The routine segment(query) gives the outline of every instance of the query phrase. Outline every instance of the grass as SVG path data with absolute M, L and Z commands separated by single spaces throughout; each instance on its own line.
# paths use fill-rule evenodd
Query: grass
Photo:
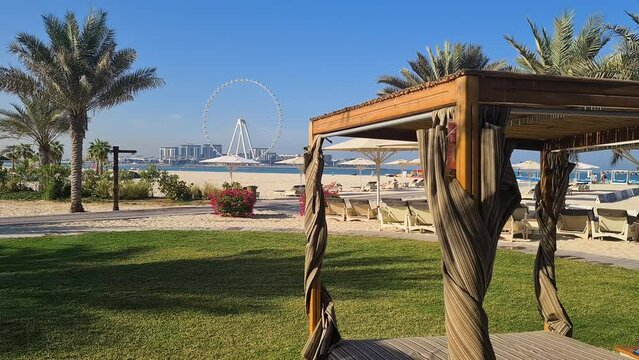
M 0 358 L 81 358 L 104 359 L 141 358 L 296 359 L 308 333 L 303 304 L 302 275 L 305 238 L 297 234 L 230 232 L 153 232 L 102 233 L 47 238 L 4 240 L 0 241 Z M 335 300 L 339 326 L 345 338 L 425 336 L 444 334 L 440 255 L 436 244 L 406 240 L 347 237 L 333 237 L 328 248 L 323 276 Z M 639 272 L 561 260 L 557 260 L 558 282 L 561 297 L 575 325 L 575 338 L 607 349 L 618 343 L 636 343 L 639 326 L 635 316 L 639 313 Z M 485 304 L 492 332 L 538 331 L 542 326 L 536 307 L 532 282 L 533 256 L 499 250 L 492 284 Z

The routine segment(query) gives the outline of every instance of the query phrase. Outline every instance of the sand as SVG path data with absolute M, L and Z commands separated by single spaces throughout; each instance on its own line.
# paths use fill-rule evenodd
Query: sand
M 282 198 L 281 194 L 277 195 L 276 190 L 289 190 L 295 185 L 300 184 L 300 174 L 247 173 L 237 172 L 233 174 L 233 180 L 245 186 L 254 185 L 258 185 L 258 190 L 261 199 L 267 199 Z M 229 173 L 211 172 L 181 171 L 169 172 L 180 175 L 180 179 L 190 184 L 192 183 L 200 186 L 207 182 L 217 187 L 221 187 L 224 182 L 230 181 Z M 332 182 L 338 182 L 343 186 L 343 190 L 349 190 L 353 187 L 360 187 L 364 185 L 369 181 L 376 181 L 375 176 L 365 175 L 334 175 L 329 173 L 325 173 L 322 180 L 324 184 L 328 184 Z M 382 177 L 382 183 L 390 182 L 392 178 Z

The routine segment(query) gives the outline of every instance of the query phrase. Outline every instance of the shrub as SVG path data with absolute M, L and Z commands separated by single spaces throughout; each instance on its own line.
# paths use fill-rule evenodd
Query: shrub
M 4 188 L 5 185 L 9 178 L 9 173 L 8 169 L 2 167 L 2 163 L 0 160 L 0 189 Z
M 305 216 L 306 197 L 306 193 L 304 192 L 300 195 L 299 200 L 299 211 L 301 216 Z M 339 198 L 339 193 L 335 190 L 330 190 L 325 188 L 323 189 L 324 197 L 327 198 Z
M 69 178 L 70 174 L 70 169 L 65 166 L 57 164 L 42 165 L 38 170 L 40 179 L 40 188 L 42 191 L 42 195 L 45 200 L 49 200 L 64 199 L 70 197 L 71 189 Z
M 256 200 L 251 191 L 229 187 L 212 193 L 211 200 L 211 204 L 214 214 L 223 216 L 240 217 L 245 217 L 253 215 L 253 210 Z
M 0 200 L 38 200 L 42 199 L 42 194 L 31 189 L 27 190 L 10 192 L 3 190 L 0 191 Z
M 150 188 L 150 184 L 145 180 L 137 181 L 130 180 L 126 180 L 119 183 L 119 198 L 126 200 L 132 200 L 145 199 L 149 197 Z
M 224 190 L 233 189 L 241 190 L 242 189 L 242 185 L 238 182 L 231 182 L 233 183 L 224 182 L 222 186 L 222 187 Z
M 175 174 L 169 175 L 167 171 L 163 171 L 160 175 L 159 181 L 158 182 L 160 190 L 165 196 L 176 201 L 188 201 L 192 199 L 192 195 L 191 190 L 184 181 L 179 180 L 179 176 Z
M 202 190 L 200 187 L 194 184 L 191 184 L 190 189 L 192 195 L 192 199 L 197 200 L 199 200 L 203 199 L 204 195 L 203 191 Z
M 202 190 L 203 196 L 204 196 L 208 199 L 210 199 L 213 193 L 217 191 L 216 187 L 213 184 L 206 182 L 202 185 Z
M 140 177 L 141 179 L 146 181 L 150 184 L 150 188 L 151 196 L 152 198 L 154 195 L 154 188 L 155 186 L 158 182 L 160 178 L 160 173 L 155 165 L 151 164 L 147 166 L 146 170 L 141 171 L 140 173 Z

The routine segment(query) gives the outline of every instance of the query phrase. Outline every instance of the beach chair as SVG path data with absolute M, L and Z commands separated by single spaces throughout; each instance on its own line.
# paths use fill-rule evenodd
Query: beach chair
M 524 240 L 528 241 L 528 236 L 533 234 L 534 231 L 532 225 L 527 221 L 528 213 L 528 207 L 524 204 L 520 204 L 513 212 L 503 228 L 502 233 L 506 233 L 505 238 L 511 241 L 514 241 L 514 235 L 522 234 Z
M 605 237 L 609 237 L 623 240 L 628 242 L 632 240 L 637 241 L 639 224 L 636 223 L 636 218 L 629 216 L 627 210 L 619 209 L 605 209 L 599 208 L 597 211 L 598 220 L 594 220 L 591 222 L 592 234 L 593 239 L 598 238 L 602 239 Z
M 301 196 L 301 194 L 305 192 L 305 185 L 294 185 L 291 189 L 284 192 L 284 196 L 289 197 L 297 197 Z
M 594 215 L 592 209 L 563 209 L 560 213 L 557 225 L 557 234 L 569 235 L 579 237 L 585 240 L 589 239 L 591 235 L 591 223 L 594 219 Z
M 331 218 L 336 219 L 342 221 L 346 220 L 347 207 L 344 199 L 343 198 L 325 197 L 326 206 L 325 213 L 327 218 Z
M 332 193 L 336 193 L 336 194 L 342 191 L 342 186 L 340 183 L 333 181 L 323 186 L 324 191 L 330 192 Z
M 428 231 L 435 233 L 435 229 L 433 216 L 429 209 L 427 201 L 421 201 L 408 201 L 407 203 L 410 211 L 410 215 L 412 215 L 408 217 L 409 222 L 408 227 L 409 231 L 416 230 L 421 232 Z
M 367 221 L 377 218 L 377 212 L 370 204 L 369 200 L 365 199 L 350 199 L 349 201 L 350 207 L 347 207 L 346 216 L 346 220 L 349 221 L 362 220 Z
M 408 232 L 408 226 L 410 214 L 410 211 L 406 202 L 402 200 L 388 199 L 382 199 L 382 203 L 379 210 L 380 212 L 380 231 L 385 228 L 390 227 Z
M 377 184 L 375 181 L 371 181 L 367 183 L 366 183 L 362 189 L 364 191 L 370 192 L 378 190 L 377 189 Z

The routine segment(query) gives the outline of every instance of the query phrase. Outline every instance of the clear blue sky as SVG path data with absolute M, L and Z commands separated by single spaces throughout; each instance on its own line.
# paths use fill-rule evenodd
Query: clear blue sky
M 307 122 L 310 117 L 374 97 L 379 87 L 375 80 L 380 74 L 396 74 L 417 51 L 449 40 L 482 44 L 491 58 L 512 60 L 516 55 L 502 37 L 509 33 L 533 46 L 526 16 L 545 26 L 551 26 L 552 18 L 566 9 L 576 9 L 579 24 L 590 14 L 601 13 L 610 22 L 630 24 L 623 10 L 639 11 L 639 1 L 570 0 L 504 1 L 365 1 L 213 1 L 48 1 L 7 1 L 0 16 L 0 45 L 4 50 L 19 31 L 24 31 L 44 37 L 41 15 L 49 12 L 62 16 L 66 10 L 73 10 L 83 18 L 91 7 L 108 10 L 111 26 L 116 29 L 118 42 L 122 46 L 135 48 L 140 56 L 136 66 L 156 66 L 167 86 L 138 96 L 137 101 L 94 115 L 86 140 L 101 138 L 122 146 L 137 148 L 145 155 L 156 155 L 159 146 L 191 142 L 202 143 L 201 114 L 207 98 L 219 84 L 237 77 L 254 78 L 267 84 L 280 99 L 284 112 L 283 140 L 274 149 L 280 153 L 299 152 L 307 138 Z M 235 117 L 242 116 L 273 120 L 273 112 L 265 96 L 247 86 L 230 91 L 216 102 L 213 137 L 227 144 Z M 609 152 L 581 156 L 583 161 L 607 165 Z M 0 64 L 15 64 L 16 59 L 5 51 L 0 51 Z M 266 142 L 264 133 L 255 124 L 256 142 Z M 514 162 L 537 154 L 515 153 Z M 7 106 L 11 99 L 0 94 L 0 106 Z M 0 146 L 8 144 L 0 139 Z

